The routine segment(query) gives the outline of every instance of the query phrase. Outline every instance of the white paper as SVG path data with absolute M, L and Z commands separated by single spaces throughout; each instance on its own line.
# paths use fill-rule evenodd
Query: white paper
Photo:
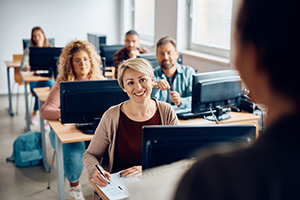
M 126 184 L 138 181 L 141 181 L 136 177 L 127 177 L 129 178 L 120 177 L 120 172 L 116 172 L 118 173 L 111 174 L 111 179 L 110 184 L 106 185 L 108 186 L 102 187 L 98 186 L 100 189 L 106 196 L 108 198 L 111 200 L 115 200 L 128 198 L 129 196 L 125 186 Z

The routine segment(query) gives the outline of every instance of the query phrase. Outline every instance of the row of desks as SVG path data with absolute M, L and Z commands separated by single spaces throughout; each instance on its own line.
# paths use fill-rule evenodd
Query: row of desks
M 49 125 L 55 133 L 56 137 L 55 136 L 56 154 L 56 167 L 57 171 L 58 187 L 59 199 L 64 199 L 64 175 L 63 160 L 63 156 L 62 145 L 66 143 L 70 143 L 82 141 L 90 141 L 94 135 L 88 135 L 83 133 L 76 128 L 74 124 L 63 125 L 59 120 L 48 120 Z M 228 114 L 232 117 L 231 118 L 220 123 L 227 123 L 233 124 L 231 123 L 244 124 L 254 124 L 258 127 L 257 120 L 260 118 L 256 115 L 248 113 L 238 113 L 232 112 Z M 202 118 L 195 118 L 197 119 L 184 120 L 180 120 L 180 125 L 212 125 L 217 123 L 215 122 L 206 120 Z M 45 101 L 51 88 L 37 88 L 33 90 L 35 91 L 39 99 L 40 105 Z M 43 143 L 43 153 L 46 148 L 45 143 Z M 45 126 L 42 121 L 41 123 L 41 129 Z M 257 135 L 258 133 L 258 128 L 257 129 Z M 44 133 L 41 135 L 45 135 Z
M 48 120 L 49 125 L 55 133 L 56 157 L 56 165 L 58 185 L 58 195 L 59 199 L 65 199 L 64 188 L 64 179 L 63 156 L 63 152 L 62 145 L 66 143 L 70 143 L 82 141 L 90 141 L 94 135 L 88 135 L 83 133 L 76 128 L 74 124 L 68 125 L 64 125 L 58 120 Z M 236 113 L 232 112 L 228 114 L 232 117 L 219 123 L 232 124 L 254 124 L 258 127 L 257 120 L 260 118 L 256 115 L 248 113 Z M 30 130 L 30 117 L 28 107 L 28 97 L 27 84 L 32 81 L 40 81 L 47 80 L 50 78 L 35 76 L 31 72 L 21 73 L 24 80 L 25 88 L 26 117 L 26 126 L 27 130 Z M 50 168 L 47 160 L 46 143 L 44 125 L 44 121 L 40 116 L 40 127 L 42 135 L 43 159 L 43 165 L 46 172 L 50 172 Z M 213 125 L 217 123 L 215 122 L 206 120 L 202 118 L 196 118 L 194 119 L 184 120 L 180 120 L 180 125 Z M 39 107 L 41 108 L 44 102 L 45 102 L 50 91 L 49 87 L 45 88 L 35 88 L 34 91 L 37 95 L 39 99 Z M 17 63 L 6 61 L 7 69 L 8 80 L 9 96 L 9 110 L 11 115 L 13 115 L 11 103 L 10 83 L 9 76 L 9 67 L 18 67 L 20 63 Z M 257 127 L 257 135 L 258 133 L 258 129 Z

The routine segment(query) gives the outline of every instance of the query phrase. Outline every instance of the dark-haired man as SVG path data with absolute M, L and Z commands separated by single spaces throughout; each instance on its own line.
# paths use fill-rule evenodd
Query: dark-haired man
M 172 38 L 167 36 L 162 38 L 157 42 L 156 48 L 156 56 L 158 63 L 159 61 L 160 66 L 155 67 L 154 72 L 154 83 L 153 87 L 152 96 L 159 100 L 164 101 L 177 106 L 181 108 L 191 108 L 192 84 L 192 75 L 195 74 L 195 70 L 191 67 L 182 65 L 176 62 L 179 56 L 179 53 L 176 49 L 176 41 Z
M 118 67 L 120 63 L 121 63 L 125 60 L 129 59 L 130 58 L 136 58 L 138 55 L 147 53 L 148 51 L 144 48 L 140 48 L 139 40 L 139 36 L 137 32 L 134 30 L 129 30 L 125 35 L 125 47 L 116 52 L 113 59 L 113 64 L 115 68 L 115 78 L 117 78 Z

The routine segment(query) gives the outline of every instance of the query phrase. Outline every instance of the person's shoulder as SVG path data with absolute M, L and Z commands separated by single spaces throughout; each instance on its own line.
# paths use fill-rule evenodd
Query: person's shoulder
M 153 66 L 153 70 L 154 74 L 155 74 L 161 71 L 161 67 L 159 65 L 157 66 Z
M 126 52 L 127 51 L 125 47 L 123 47 L 117 51 L 116 54 L 120 54 Z
M 173 109 L 172 108 L 172 107 L 169 103 L 162 101 L 154 99 L 157 103 L 159 107 L 165 110 Z

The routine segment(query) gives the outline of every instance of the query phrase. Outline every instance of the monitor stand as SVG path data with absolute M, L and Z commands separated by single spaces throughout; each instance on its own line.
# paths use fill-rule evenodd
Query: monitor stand
M 88 123 L 78 123 L 76 124 L 76 128 L 82 131 L 83 133 L 93 135 L 100 121 L 100 119 L 96 118 L 98 119 L 94 119 L 94 122 Z
M 209 116 L 205 116 L 205 119 L 212 121 L 218 121 L 216 122 L 229 119 L 232 118 L 227 114 L 223 112 L 223 108 L 221 106 L 217 106 L 216 108 L 216 112 Z M 230 110 L 229 108 L 228 111 Z

